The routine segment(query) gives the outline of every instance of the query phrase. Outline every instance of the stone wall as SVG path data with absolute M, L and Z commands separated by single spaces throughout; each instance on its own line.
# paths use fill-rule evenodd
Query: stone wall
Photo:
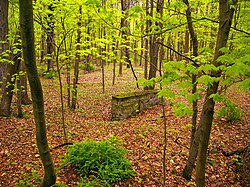
M 139 92 L 136 92 L 118 95 L 112 97 L 112 110 L 111 108 L 112 114 L 112 120 L 121 120 L 133 116 L 142 111 L 155 105 L 160 103 L 160 99 L 157 96 L 157 91 L 143 91 Z

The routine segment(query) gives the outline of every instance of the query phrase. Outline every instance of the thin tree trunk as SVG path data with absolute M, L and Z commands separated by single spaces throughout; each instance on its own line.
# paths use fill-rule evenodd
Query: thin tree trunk
M 45 35 L 46 34 L 42 33 L 41 40 L 41 44 L 40 59 L 40 63 L 42 64 L 44 59 L 45 53 Z
M 198 114 L 198 108 L 197 104 L 198 104 L 197 100 L 194 100 L 192 104 L 192 108 L 193 112 L 192 117 L 192 127 L 190 145 L 190 149 L 188 159 L 185 167 L 183 171 L 182 175 L 185 179 L 190 180 L 194 166 L 195 161 L 197 156 L 200 134 L 199 133 L 201 132 L 196 131 L 197 116 Z M 193 56 L 197 57 L 198 55 L 198 42 L 196 32 L 195 32 L 192 20 L 191 13 L 191 8 L 189 5 L 189 1 L 187 0 L 183 0 L 183 1 L 187 6 L 188 7 L 186 11 L 186 17 L 188 25 L 188 29 L 191 37 L 192 45 Z M 195 94 L 197 90 L 196 75 L 192 73 L 192 86 L 193 84 L 192 90 L 192 94 Z M 188 35 L 186 32 L 186 43 L 189 43 Z M 185 53 L 188 52 L 188 44 L 186 44 L 185 51 Z M 196 132 L 197 132 L 196 138 L 195 140 L 195 137 Z
M 20 21 L 22 37 L 22 41 L 23 55 L 26 67 L 29 82 L 30 86 L 33 103 L 33 109 L 36 127 L 36 140 L 39 152 L 40 157 L 42 161 L 44 168 L 44 175 L 43 179 L 40 184 L 41 187 L 46 187 L 54 185 L 56 181 L 56 176 L 52 158 L 51 157 L 48 144 L 46 132 L 46 126 L 45 121 L 44 108 L 43 93 L 41 83 L 38 74 L 36 64 L 35 55 L 34 36 L 33 13 L 33 9 L 32 0 L 19 0 L 19 7 Z
M 54 40 L 55 35 L 54 32 L 54 17 L 52 13 L 50 13 L 48 15 L 47 24 L 48 22 L 47 37 L 47 41 L 46 39 L 47 45 L 47 72 L 50 72 L 54 70 L 53 58 Z M 54 8 L 53 7 L 53 3 L 50 3 L 48 6 L 49 10 L 52 12 L 53 12 Z
M 0 58 L 3 58 L 4 54 L 8 48 L 7 36 L 8 34 L 8 10 L 9 4 L 8 0 L 1 0 L 0 3 Z M 0 63 L 0 87 L 1 91 L 4 91 L 5 80 L 4 77 L 6 77 L 7 73 L 7 63 Z
M 18 112 L 17 116 L 18 118 L 22 118 L 23 116 L 22 107 L 21 98 L 21 94 L 22 90 L 21 89 L 20 78 L 19 76 L 16 80 L 17 90 L 18 88 L 17 95 L 17 104 Z
M 79 53 L 80 48 L 81 36 L 81 32 L 80 28 L 82 24 L 82 22 L 81 18 L 79 18 L 78 23 L 77 35 L 76 44 L 77 42 L 76 49 L 76 57 L 74 71 L 73 85 L 72 98 L 71 108 L 74 109 L 76 109 L 77 97 L 77 91 L 78 83 L 79 71 L 80 55 L 80 51 Z M 79 9 L 79 13 L 81 16 L 82 12 L 82 6 L 80 6 Z
M 27 80 L 27 76 L 26 73 L 20 77 L 21 93 L 21 103 L 25 105 L 28 105 L 32 103 L 32 102 L 29 97 L 28 94 Z M 20 70 L 20 71 L 25 72 L 26 72 L 25 67 L 25 65 L 23 61 L 21 61 Z
M 150 79 L 156 77 L 156 73 L 158 65 L 159 47 L 158 41 L 159 42 L 161 41 L 160 36 L 161 35 L 157 34 L 150 37 L 150 64 L 149 75 L 148 79 Z M 161 19 L 163 14 L 164 1 L 165 0 L 157 0 L 156 12 L 159 14 Z M 153 0 L 151 0 L 151 7 L 150 16 L 153 16 Z M 162 29 L 163 26 L 162 23 L 158 22 L 155 22 L 156 26 L 158 26 Z M 149 87 L 147 88 L 149 89 L 154 89 L 154 85 Z
M 145 44 L 144 49 L 145 47 L 144 58 L 145 59 L 144 63 L 145 61 L 144 66 L 144 78 L 147 79 L 148 79 L 148 65 L 149 57 L 148 59 L 149 53 L 149 41 L 148 36 L 146 36 L 144 40 L 145 42 Z M 149 33 L 150 23 L 151 23 L 148 17 L 149 15 L 149 0 L 146 0 L 146 20 L 147 18 L 146 23 L 146 32 L 145 30 L 146 35 L 150 34 Z
M 210 96 L 217 93 L 218 89 L 219 82 L 214 82 L 207 90 L 205 100 L 203 107 L 200 121 L 201 129 L 200 141 L 199 146 L 197 163 L 196 178 L 196 185 L 199 187 L 205 187 L 205 168 L 207 156 L 207 152 L 213 118 L 215 102 L 213 100 Z M 234 7 L 230 5 L 229 0 L 219 0 L 219 28 L 217 36 L 216 48 L 215 50 L 213 64 L 217 67 L 221 64 L 216 60 L 223 54 L 220 50 L 221 48 L 226 47 L 228 39 L 230 29 L 232 22 L 234 11 Z M 216 77 L 222 76 L 219 70 L 218 72 L 212 72 L 211 76 Z M 237 0 L 233 0 L 233 4 L 235 5 L 237 4 Z
M 0 116 L 10 116 L 11 102 L 12 102 L 13 92 L 15 82 L 15 78 L 13 78 L 13 75 L 18 72 L 19 63 L 18 63 L 14 61 L 16 63 L 12 64 L 7 64 L 8 69 L 7 70 L 8 73 L 7 74 L 6 81 L 3 93 L 1 100 L 0 109 Z

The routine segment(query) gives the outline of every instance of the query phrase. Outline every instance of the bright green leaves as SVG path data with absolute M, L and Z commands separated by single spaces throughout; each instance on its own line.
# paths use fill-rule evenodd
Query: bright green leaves
M 223 98 L 220 94 L 212 94 L 208 97 L 211 98 L 212 98 L 214 102 L 220 102 L 224 99 Z
M 214 77 L 207 75 L 203 75 L 197 79 L 197 83 L 202 83 L 207 86 L 211 86 L 214 82 L 217 82 L 222 78 L 218 77 Z
M 63 163 L 66 165 L 72 164 L 80 174 L 83 180 L 81 181 L 82 185 L 79 186 L 88 186 L 92 184 L 91 186 L 109 186 L 115 183 L 135 176 L 135 171 L 131 167 L 131 163 L 126 157 L 127 150 L 122 146 L 122 142 L 116 137 L 112 136 L 106 140 L 101 141 L 97 142 L 98 141 L 89 140 L 82 142 L 77 143 L 73 145 L 69 148 L 68 153 Z M 98 185 L 93 183 L 96 183 L 98 180 Z
M 186 115 L 191 115 L 192 113 L 192 109 L 189 107 L 183 102 L 180 102 L 176 103 L 174 106 L 173 104 L 174 110 L 174 112 L 176 116 L 182 117 Z

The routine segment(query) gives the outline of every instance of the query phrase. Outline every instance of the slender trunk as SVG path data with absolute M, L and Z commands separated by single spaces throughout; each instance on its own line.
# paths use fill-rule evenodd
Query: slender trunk
M 159 47 L 158 41 L 159 43 L 161 40 L 161 38 L 160 34 L 155 34 L 157 35 L 153 35 L 150 39 L 150 64 L 149 75 L 148 79 L 150 79 L 156 77 L 156 73 L 158 66 Z M 160 15 L 160 19 L 162 19 L 163 14 L 164 0 L 157 0 L 156 12 Z M 150 16 L 153 16 L 153 0 L 151 0 L 151 7 Z M 158 22 L 155 22 L 156 26 L 158 26 L 162 29 L 163 26 L 162 23 Z M 149 89 L 154 89 L 154 85 L 148 88 Z
M 188 159 L 185 167 L 183 171 L 182 175 L 185 179 L 190 180 L 194 166 L 195 161 L 197 156 L 199 142 L 200 136 L 200 132 L 196 131 L 196 127 L 198 111 L 198 104 L 197 100 L 194 100 L 192 104 L 192 108 L 193 112 L 192 117 L 192 127 L 190 145 L 190 149 Z M 183 0 L 183 1 L 187 6 L 188 7 L 186 11 L 186 17 L 188 25 L 188 29 L 191 37 L 192 45 L 193 56 L 197 57 L 198 55 L 198 42 L 196 32 L 195 32 L 192 20 L 191 13 L 191 8 L 189 4 L 188 0 Z M 192 94 L 195 94 L 197 90 L 197 85 L 196 80 L 197 78 L 195 74 L 192 74 L 192 83 L 193 87 L 192 90 Z M 186 33 L 186 42 L 185 53 L 189 52 L 188 48 L 189 40 L 188 33 Z
M 148 62 L 149 60 L 148 58 L 149 54 L 148 56 L 149 52 L 149 41 L 148 36 L 146 36 L 144 40 L 145 42 L 145 44 L 144 49 L 145 47 L 144 57 L 145 61 L 144 66 L 144 78 L 147 79 L 148 79 Z M 149 13 L 149 0 L 146 0 L 146 20 L 147 18 L 146 23 L 146 32 L 145 30 L 146 35 L 150 34 L 149 33 L 150 23 L 149 17 L 148 19 Z
M 41 44 L 40 59 L 40 63 L 42 64 L 44 59 L 45 53 L 45 34 L 43 33 L 41 37 Z
M 7 72 L 8 72 L 6 77 L 6 81 L 3 93 L 1 100 L 0 109 L 0 115 L 3 116 L 10 116 L 11 102 L 12 102 L 13 92 L 15 82 L 15 78 L 13 77 L 18 71 L 19 66 L 19 62 L 17 62 L 17 59 L 13 59 L 14 63 L 15 64 L 7 64 Z
M 23 116 L 22 107 L 21 98 L 21 94 L 22 90 L 21 89 L 20 78 L 19 76 L 16 80 L 17 90 L 18 88 L 17 95 L 17 104 L 18 112 L 17 116 L 18 118 L 22 118 Z
M 47 37 L 47 41 L 46 39 L 47 45 L 47 72 L 49 72 L 53 71 L 54 67 L 53 60 L 54 38 L 55 37 L 54 30 L 54 17 L 52 13 L 50 13 L 48 15 L 47 24 L 48 22 Z M 48 9 L 52 12 L 53 12 L 54 8 L 53 7 L 53 3 L 50 3 L 48 7 Z
M 27 78 L 27 77 L 26 73 L 20 77 L 21 93 L 21 102 L 22 104 L 27 105 L 31 104 L 32 102 L 29 97 L 28 94 Z M 20 71 L 25 72 L 26 72 L 25 68 L 25 65 L 23 61 L 21 61 L 20 70 Z
M 213 118 L 215 102 L 213 100 L 210 96 L 217 93 L 218 89 L 219 82 L 214 82 L 207 90 L 205 100 L 203 107 L 200 121 L 201 129 L 200 141 L 199 146 L 197 163 L 196 180 L 196 185 L 199 187 L 205 187 L 205 168 L 207 156 L 207 152 Z M 216 60 L 223 54 L 220 50 L 221 48 L 226 47 L 228 39 L 230 29 L 232 22 L 234 11 L 234 6 L 231 6 L 229 0 L 219 0 L 219 28 L 217 36 L 216 48 L 215 50 L 213 63 L 216 67 L 221 64 Z M 219 70 L 218 72 L 212 72 L 210 76 L 217 77 L 222 76 Z M 233 4 L 235 5 L 237 4 L 237 0 L 233 0 Z
M 8 13 L 9 1 L 7 0 L 1 0 L 0 3 L 0 58 L 4 58 L 4 54 L 8 48 L 7 38 L 8 32 Z M 7 63 L 0 63 L 0 90 L 3 91 L 4 91 L 5 80 L 4 77 L 6 77 L 7 73 Z
M 78 23 L 77 37 L 76 42 L 77 43 L 76 48 L 76 57 L 74 71 L 73 85 L 72 98 L 71 108 L 74 109 L 76 109 L 77 97 L 78 78 L 79 76 L 79 71 L 80 55 L 80 51 L 79 53 L 80 48 L 81 36 L 81 32 L 80 28 L 82 24 L 82 22 L 81 18 L 79 18 Z M 79 9 L 79 13 L 81 16 L 82 12 L 82 6 L 80 6 Z
M 52 158 L 51 157 L 48 144 L 46 132 L 46 126 L 45 121 L 44 108 L 43 93 L 41 83 L 38 75 L 35 58 L 34 34 L 33 15 L 33 9 L 32 0 L 19 0 L 19 7 L 20 21 L 22 37 L 22 41 L 23 55 L 26 67 L 28 78 L 30 85 L 31 92 L 33 103 L 33 111 L 35 120 L 36 128 L 36 140 L 39 152 L 40 157 L 42 161 L 44 168 L 44 175 L 43 179 L 40 184 L 41 187 L 46 187 L 54 185 L 56 181 L 56 176 Z

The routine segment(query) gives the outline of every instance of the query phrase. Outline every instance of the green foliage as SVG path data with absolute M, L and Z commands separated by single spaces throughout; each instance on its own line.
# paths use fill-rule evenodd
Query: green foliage
M 219 110 L 217 114 L 217 118 L 225 118 L 228 120 L 226 121 L 232 122 L 236 122 L 240 120 L 241 120 L 241 112 L 240 110 L 235 103 L 234 103 L 228 99 L 224 99 L 223 104 L 224 102 L 224 106 L 221 108 Z
M 24 177 L 23 179 L 18 181 L 16 185 L 16 186 L 23 187 L 33 187 L 37 186 L 31 183 L 33 182 L 30 181 L 35 180 L 36 182 L 40 182 L 40 179 L 37 169 L 32 169 L 31 172 L 31 174 L 27 173 L 22 173 L 23 177 Z
M 135 172 L 131 168 L 131 164 L 129 160 L 125 157 L 127 150 L 121 146 L 121 141 L 119 141 L 117 137 L 112 136 L 106 140 L 97 142 L 98 141 L 89 140 L 75 144 L 69 148 L 68 153 L 64 161 L 66 165 L 70 164 L 74 165 L 76 169 L 80 174 L 82 178 L 78 186 L 109 186 L 113 183 L 118 182 L 131 177 L 135 176 Z
M 54 79 L 52 78 L 57 77 L 57 74 L 55 72 L 47 72 L 43 73 L 43 74 L 46 79 Z
M 80 70 L 91 71 L 95 71 L 95 65 L 94 67 L 93 63 L 88 63 L 90 64 L 83 63 L 85 64 L 79 64 L 79 68 Z
M 241 156 L 239 155 L 235 155 L 234 158 L 231 159 L 239 166 L 242 166 L 243 164 L 243 160 Z

